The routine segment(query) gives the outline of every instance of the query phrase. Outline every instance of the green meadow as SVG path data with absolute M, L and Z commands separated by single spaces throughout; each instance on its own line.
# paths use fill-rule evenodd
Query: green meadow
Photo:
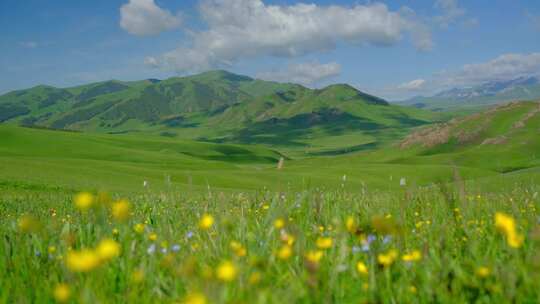
M 0 155 L 0 303 L 385 303 L 540 303 L 538 284 L 540 277 L 540 108 L 538 102 L 516 102 L 471 113 L 467 110 L 437 113 L 390 104 L 343 84 L 315 90 L 296 85 L 271 83 L 220 71 L 162 81 L 120 82 L 114 81 L 63 89 L 42 86 L 1 96 Z

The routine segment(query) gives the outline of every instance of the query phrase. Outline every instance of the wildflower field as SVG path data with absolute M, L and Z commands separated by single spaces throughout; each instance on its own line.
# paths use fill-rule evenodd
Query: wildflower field
M 277 193 L 272 191 L 190 194 L 172 191 L 120 196 L 101 192 L 39 191 L 29 190 L 3 193 L 0 197 L 0 270 L 0 302 L 7 303 L 287 303 L 540 303 L 540 228 L 538 187 L 534 185 L 498 192 L 465 192 L 441 185 L 423 188 L 406 187 L 394 192 L 331 190 L 311 190 Z

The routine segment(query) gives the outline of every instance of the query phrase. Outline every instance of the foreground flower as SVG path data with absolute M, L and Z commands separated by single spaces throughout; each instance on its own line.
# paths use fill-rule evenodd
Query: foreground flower
M 55 299 L 58 303 L 64 303 L 68 301 L 70 297 L 71 293 L 70 289 L 68 285 L 64 283 L 57 284 L 54 290 L 53 295 Z
M 477 268 L 475 272 L 476 275 L 481 278 L 485 278 L 489 276 L 491 273 L 490 269 L 489 268 L 484 266 L 481 266 Z
M 118 221 L 124 221 L 128 219 L 130 214 L 130 205 L 128 201 L 126 200 L 119 200 L 112 205 L 112 214 L 114 219 Z
M 391 249 L 386 253 L 382 253 L 377 256 L 378 263 L 383 266 L 386 267 L 392 265 L 397 258 L 398 257 L 398 253 L 395 249 Z
M 145 227 L 145 225 L 141 223 L 139 223 L 134 226 L 134 231 L 139 234 L 140 234 L 144 233 Z
M 87 272 L 92 270 L 99 266 L 100 262 L 100 257 L 92 250 L 84 249 L 80 251 L 74 251 L 68 252 L 66 259 L 66 264 L 69 270 L 76 272 Z
M 320 249 L 328 249 L 332 247 L 333 243 L 333 242 L 332 238 L 324 237 L 319 237 L 316 241 L 316 246 Z
M 292 248 L 286 244 L 279 249 L 277 253 L 277 257 L 282 260 L 286 260 L 290 258 L 292 255 Z
M 367 275 L 368 273 L 368 269 L 364 262 L 360 261 L 356 264 L 356 268 L 359 274 L 363 275 Z
M 402 260 L 406 262 L 411 262 L 418 261 L 422 259 L 422 255 L 420 251 L 418 250 L 413 250 L 412 252 L 405 254 L 402 256 Z
M 211 228 L 212 227 L 214 223 L 214 217 L 208 214 L 204 214 L 201 218 L 199 222 L 199 228 L 203 230 L 207 230 Z
M 518 248 L 522 246 L 524 240 L 524 236 L 518 233 L 516 228 L 515 221 L 512 217 L 506 214 L 499 212 L 495 213 L 495 225 L 498 230 L 506 236 L 506 239 L 509 246 L 514 248 Z
M 96 250 L 97 253 L 100 259 L 104 261 L 107 261 L 120 255 L 120 245 L 115 241 L 111 239 L 103 239 L 99 244 Z
M 236 255 L 239 257 L 243 257 L 247 255 L 247 251 L 245 247 L 240 243 L 236 241 L 231 241 L 230 243 L 230 247 L 234 253 Z
M 279 218 L 274 221 L 274 227 L 277 229 L 282 229 L 285 225 L 285 221 L 281 218 Z
M 323 256 L 323 251 L 318 250 L 316 251 L 308 251 L 305 256 L 306 260 L 311 263 L 316 264 L 318 263 Z
M 234 280 L 236 278 L 237 274 L 237 270 L 235 266 L 232 262 L 228 261 L 224 261 L 217 267 L 216 271 L 216 275 L 219 280 L 226 282 L 230 282 Z
M 90 193 L 86 192 L 81 192 L 75 196 L 74 201 L 76 207 L 82 211 L 85 211 L 89 209 L 93 205 L 95 200 L 94 196 Z
M 191 293 L 186 296 L 183 303 L 188 304 L 206 304 L 207 302 L 205 295 L 201 293 Z

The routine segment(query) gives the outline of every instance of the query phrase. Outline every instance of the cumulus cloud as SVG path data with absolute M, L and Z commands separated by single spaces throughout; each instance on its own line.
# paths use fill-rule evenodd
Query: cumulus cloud
M 289 64 L 285 69 L 268 72 L 264 72 L 257 74 L 257 78 L 274 81 L 283 82 L 288 82 L 297 83 L 305 85 L 312 85 L 339 75 L 341 72 L 341 67 L 338 63 L 332 62 L 333 63 L 322 64 L 315 62 L 309 62 L 311 63 Z
M 142 36 L 149 35 L 155 35 L 165 31 L 177 28 L 181 25 L 181 17 L 178 15 L 174 15 L 169 11 L 161 8 L 152 0 L 130 0 L 127 4 L 122 5 L 120 9 L 120 26 L 130 34 Z
M 399 11 L 391 11 L 386 5 L 378 3 L 350 6 L 320 6 L 315 4 L 267 5 L 260 0 L 203 0 L 199 6 L 202 19 L 207 25 L 207 30 L 192 32 L 192 42 L 160 56 L 147 59 L 152 65 L 184 72 L 194 72 L 216 67 L 227 66 L 242 58 L 260 56 L 294 57 L 316 52 L 332 50 L 340 43 L 360 45 L 392 46 L 407 36 L 411 38 L 418 49 L 426 50 L 432 47 L 431 36 L 429 29 L 412 16 L 410 9 Z
M 401 89 L 411 91 L 418 90 L 422 89 L 426 82 L 426 80 L 422 79 L 417 79 L 401 84 L 402 85 L 398 85 L 398 89 Z

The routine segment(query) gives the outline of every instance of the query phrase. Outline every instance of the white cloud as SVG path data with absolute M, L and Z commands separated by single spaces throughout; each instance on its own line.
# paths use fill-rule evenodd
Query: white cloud
M 451 24 L 465 17 L 467 12 L 464 8 L 460 7 L 457 0 L 437 0 L 434 7 L 442 11 L 442 15 L 436 16 L 435 20 L 440 26 L 444 28 L 448 28 Z M 470 18 L 462 22 L 463 24 L 469 26 L 478 24 L 478 20 L 474 18 Z
M 310 85 L 338 76 L 341 72 L 341 67 L 338 63 L 332 62 L 333 63 L 322 64 L 315 62 L 309 62 L 311 63 L 289 64 L 285 69 L 257 74 L 257 78 L 274 81 L 283 82 L 288 82 L 297 83 L 305 85 Z
M 494 59 L 484 63 L 472 64 L 466 64 L 458 72 L 443 72 L 436 76 L 434 81 L 445 86 L 466 86 L 480 84 L 485 82 L 510 80 L 521 77 L 535 76 L 540 74 L 540 53 L 532 53 L 530 54 L 504 54 Z
M 181 18 L 179 15 L 173 16 L 170 11 L 161 8 L 152 0 L 130 0 L 127 4 L 122 5 L 120 9 L 120 26 L 130 34 L 142 36 L 147 35 L 155 35 L 161 32 L 178 28 L 181 24 Z
M 332 50 L 340 43 L 359 45 L 391 46 L 399 42 L 405 36 L 410 36 L 417 48 L 424 50 L 432 47 L 430 30 L 411 15 L 412 10 L 390 11 L 386 5 L 378 3 L 350 6 L 319 6 L 315 4 L 267 5 L 260 0 L 201 0 L 200 11 L 202 18 L 207 25 L 207 30 L 192 32 L 192 42 L 166 54 L 146 60 L 158 66 L 182 72 L 191 72 L 229 65 L 242 58 L 260 56 L 294 57 L 316 52 Z
M 422 89 L 426 82 L 426 80 L 422 79 L 417 79 L 409 82 L 403 83 L 396 88 L 410 91 L 418 90 Z
M 431 77 L 427 79 L 418 79 L 398 85 L 379 89 L 371 89 L 374 93 L 389 99 L 396 99 L 405 98 L 420 94 L 425 95 L 430 95 L 447 89 L 456 88 L 470 87 L 490 82 L 512 80 L 521 77 L 530 77 L 535 76 L 540 77 L 540 53 L 531 53 L 529 54 L 503 54 L 487 62 L 463 65 L 460 69 L 452 71 L 443 71 L 435 74 Z

